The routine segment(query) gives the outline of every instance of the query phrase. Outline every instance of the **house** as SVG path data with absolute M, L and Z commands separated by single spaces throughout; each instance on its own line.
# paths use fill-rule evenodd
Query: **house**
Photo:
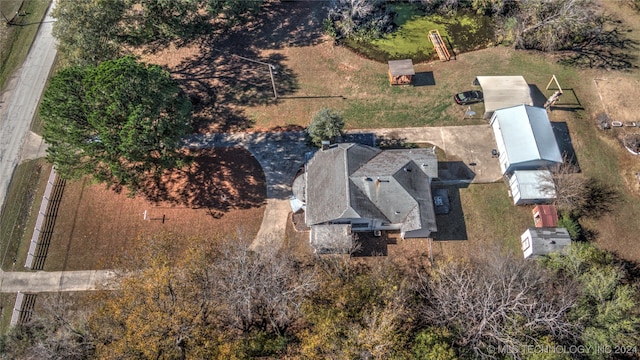
M 477 76 L 474 81 L 474 85 L 478 85 L 482 87 L 484 98 L 485 111 L 483 118 L 490 119 L 495 111 L 501 109 L 523 104 L 533 106 L 533 99 L 532 99 L 529 86 L 523 76 Z
M 509 186 L 514 205 L 537 204 L 548 203 L 556 198 L 555 186 L 551 178 L 551 172 L 548 170 L 516 170 L 509 178 Z
M 566 228 L 528 228 L 521 236 L 521 245 L 523 252 L 525 258 L 529 258 L 546 255 L 556 252 L 560 252 L 571 243 L 571 239 Z
M 304 206 L 305 223 L 310 229 L 310 243 L 318 252 L 347 252 L 351 249 L 353 233 L 362 232 L 378 233 L 383 230 L 398 230 L 403 238 L 428 237 L 437 230 L 431 188 L 431 180 L 437 177 L 437 159 L 433 149 L 420 149 L 382 150 L 369 146 L 352 143 L 340 143 L 328 147 L 315 153 L 305 167 L 305 171 L 299 174 L 295 179 L 292 187 L 294 199 Z
M 532 210 L 535 226 L 536 228 L 545 227 L 558 227 L 558 214 L 555 205 L 536 205 Z
M 413 63 L 411 59 L 407 59 L 403 60 L 396 60 L 388 61 L 389 69 L 389 79 L 391 85 L 410 85 L 412 81 L 412 78 L 415 74 Z
M 490 122 L 496 139 L 499 162 L 503 174 L 511 174 L 516 170 L 536 170 L 558 164 L 563 161 L 552 127 L 545 109 L 526 105 L 519 105 L 512 107 L 496 110 L 492 116 Z

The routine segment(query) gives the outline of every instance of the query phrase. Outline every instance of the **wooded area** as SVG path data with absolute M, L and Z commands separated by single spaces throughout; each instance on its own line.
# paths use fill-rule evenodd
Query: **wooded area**
M 140 246 L 122 259 L 119 290 L 94 294 L 79 306 L 67 295 L 58 294 L 42 300 L 41 309 L 30 322 L 16 327 L 0 340 L 0 349 L 6 359 L 34 358 L 99 359 L 142 358 L 177 359 L 184 358 L 235 359 L 255 357 L 305 359 L 349 358 L 400 359 L 535 358 L 552 355 L 556 358 L 564 358 L 572 354 L 552 354 L 528 349 L 582 346 L 595 349 L 617 346 L 633 351 L 639 342 L 640 320 L 637 311 L 637 289 L 627 283 L 628 274 L 610 254 L 583 243 L 572 245 L 566 256 L 555 255 L 538 262 L 494 251 L 466 262 L 451 261 L 438 264 L 432 269 L 411 265 L 401 265 L 386 257 L 363 261 L 346 256 L 297 259 L 287 252 L 251 252 L 243 239 L 235 239 L 212 245 L 202 239 L 193 239 L 194 246 L 176 256 L 175 235 L 164 234 L 139 239 Z M 584 355 L 594 360 L 615 356 L 592 350 Z

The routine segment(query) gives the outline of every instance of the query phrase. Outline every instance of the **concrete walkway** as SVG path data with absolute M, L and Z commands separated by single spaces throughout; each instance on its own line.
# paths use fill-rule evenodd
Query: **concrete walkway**
M 115 272 L 108 270 L 90 270 L 86 271 L 27 272 L 0 272 L 0 293 L 15 293 L 19 291 L 32 293 L 49 292 L 57 292 L 82 291 L 102 289 L 114 289 L 114 283 L 110 281 L 115 278 Z

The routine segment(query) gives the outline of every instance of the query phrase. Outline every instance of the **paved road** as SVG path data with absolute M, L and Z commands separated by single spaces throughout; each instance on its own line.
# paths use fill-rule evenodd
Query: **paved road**
M 25 62 L 10 81 L 3 95 L 0 110 L 0 204 L 4 204 L 9 184 L 15 168 L 20 160 L 22 147 L 29 132 L 30 126 L 56 55 L 56 42 L 52 34 L 53 18 L 49 15 L 57 0 L 53 0 L 46 17 L 41 25 Z
M 0 272 L 0 293 L 15 293 L 19 291 L 33 293 L 44 292 L 83 291 L 101 289 L 114 289 L 114 283 L 110 281 L 115 277 L 115 273 L 110 270 L 89 270 L 89 271 L 37 272 Z

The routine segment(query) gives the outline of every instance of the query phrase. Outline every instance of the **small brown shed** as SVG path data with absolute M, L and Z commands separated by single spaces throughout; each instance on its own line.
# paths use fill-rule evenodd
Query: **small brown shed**
M 412 78 L 415 73 L 412 60 L 410 59 L 403 60 L 396 60 L 388 61 L 389 67 L 389 79 L 391 85 L 410 85 L 412 81 Z
M 535 226 L 535 227 L 539 228 L 544 227 L 558 227 L 558 216 L 555 205 L 536 205 L 532 210 Z

